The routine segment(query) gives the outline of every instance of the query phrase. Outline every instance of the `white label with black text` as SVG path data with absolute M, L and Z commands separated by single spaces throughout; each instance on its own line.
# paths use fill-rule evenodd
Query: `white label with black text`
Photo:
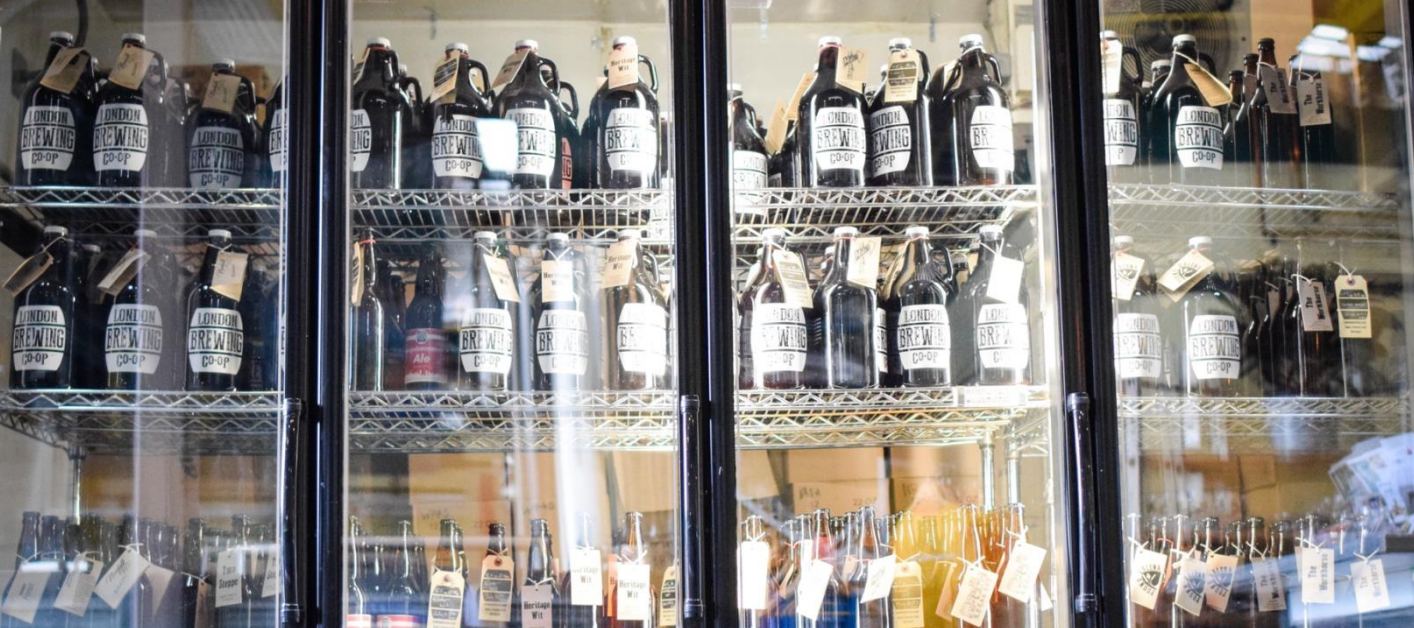
M 1241 362 L 1241 345 L 1239 325 L 1233 316 L 1221 315 L 1195 315 L 1189 325 L 1187 342 L 1188 358 L 1192 375 L 1198 380 L 1237 379 Z
M 372 132 L 371 119 L 366 110 L 362 109 L 356 109 L 351 112 L 350 119 L 350 131 L 351 171 L 357 173 L 363 172 L 367 168 L 372 150 Z
M 983 304 L 977 313 L 976 344 L 981 366 L 985 368 L 1022 369 L 1029 365 L 1030 351 L 1029 325 L 1027 313 L 1024 307 L 1018 304 Z
M 1010 171 L 1014 169 L 1015 162 L 1012 114 L 1006 107 L 991 105 L 981 105 L 974 108 L 968 127 L 968 140 L 974 159 L 980 167 Z
M 816 112 L 811 137 L 814 162 L 817 171 L 848 170 L 863 172 L 866 160 L 866 136 L 863 116 L 856 107 L 823 107 Z
M 138 104 L 105 104 L 99 108 L 94 124 L 93 138 L 94 166 L 97 171 L 116 171 L 139 172 L 144 168 L 149 146 L 149 122 L 145 107 Z
M 515 174 L 549 176 L 552 172 L 555 159 L 555 140 L 556 136 L 553 119 L 549 110 L 537 108 L 517 108 L 506 111 L 506 119 L 516 123 L 518 155 Z
M 1215 108 L 1203 106 L 1184 106 L 1179 109 L 1174 128 L 1174 147 L 1177 152 L 1182 166 L 1186 168 L 1198 168 L 1219 169 L 1223 168 L 1223 137 L 1221 113 Z
M 1162 375 L 1162 363 L 1163 351 L 1160 327 L 1158 317 L 1152 314 L 1130 313 L 1119 313 L 1114 318 L 1114 346 L 1117 376 L 1122 379 L 1140 378 L 1145 379 L 1156 379 Z
M 909 305 L 901 308 L 898 319 L 897 342 L 900 361 L 905 371 L 919 369 L 939 369 L 950 371 L 951 361 L 951 327 L 945 305 Z
M 759 303 L 753 307 L 750 341 L 754 368 L 758 374 L 780 372 L 803 372 L 807 353 L 807 338 L 806 319 L 803 309 L 784 303 Z
M 238 310 L 222 308 L 195 308 L 188 326 L 187 343 L 187 353 L 189 365 L 193 372 L 235 375 L 240 369 L 244 348 L 243 321 Z
M 603 128 L 603 153 L 611 172 L 628 172 L 647 176 L 658 167 L 658 150 L 657 123 L 651 111 L 632 107 L 620 107 L 610 111 Z
M 237 188 L 241 186 L 245 163 L 243 138 L 238 130 L 221 127 L 197 127 L 192 133 L 188 159 L 189 182 L 192 187 L 208 189 Z
M 1137 116 L 1133 102 L 1126 99 L 1111 98 L 1103 100 L 1106 159 L 1106 166 L 1130 166 L 1135 165 L 1138 149 L 1138 133 Z
M 732 152 L 733 172 L 733 185 L 735 190 L 745 190 L 766 188 L 768 184 L 768 161 L 766 155 L 758 152 L 737 149 Z
M 476 120 L 473 116 L 461 114 L 452 114 L 449 119 L 444 115 L 435 116 L 433 133 L 430 145 L 434 176 L 440 177 L 455 177 L 477 179 L 481 177 L 483 165 L 479 140 L 476 128 Z
M 869 127 L 870 171 L 874 176 L 904 171 L 909 165 L 913 148 L 913 138 L 906 107 L 896 105 L 883 108 L 870 114 Z
M 513 336 L 511 315 L 507 310 L 500 308 L 472 308 L 465 317 L 459 330 L 459 355 L 463 371 L 471 373 L 493 373 L 505 375 L 509 373 L 513 362 Z
M 616 330 L 619 364 L 624 371 L 661 376 L 666 368 L 667 352 L 667 315 L 664 309 L 654 304 L 646 303 L 628 303 L 623 305 Z
M 272 171 L 277 174 L 286 172 L 288 165 L 287 122 L 288 117 L 286 110 L 280 109 L 273 113 L 269 135 L 267 139 L 269 164 Z
M 113 373 L 117 372 L 154 374 L 159 366 L 162 353 L 163 333 L 163 323 L 160 311 L 156 306 L 137 304 L 114 304 L 110 310 L 105 333 L 105 360 L 108 372 Z
M 52 170 L 67 171 L 71 165 L 76 145 L 76 128 L 72 112 L 68 107 L 35 105 L 25 110 L 19 141 L 20 161 L 22 167 L 29 170 Z
M 17 371 L 57 371 L 61 368 L 67 346 L 69 325 L 62 308 L 55 305 L 25 305 L 16 310 L 12 335 L 12 368 Z
M 576 309 L 568 310 L 548 310 L 543 310 L 537 324 L 535 339 L 536 358 L 542 372 L 548 374 L 581 375 L 586 373 L 588 358 L 588 338 L 586 317 L 584 313 Z

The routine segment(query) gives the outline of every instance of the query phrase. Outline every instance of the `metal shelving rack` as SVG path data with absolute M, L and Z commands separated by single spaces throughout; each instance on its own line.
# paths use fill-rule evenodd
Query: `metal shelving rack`
M 282 223 L 283 191 L 278 189 L 232 189 L 210 190 L 183 188 L 114 188 L 45 186 L 0 188 L 0 209 L 11 209 L 36 226 L 54 223 L 69 226 L 74 233 L 90 235 L 130 235 L 134 225 L 141 224 L 165 236 L 204 237 L 206 228 L 217 226 L 230 229 L 237 240 L 278 240 Z
M 776 188 L 735 192 L 734 198 L 737 221 L 735 238 L 738 243 L 757 243 L 763 229 L 770 227 L 786 228 L 791 233 L 790 242 L 829 242 L 836 226 L 855 226 L 866 236 L 902 237 L 909 225 L 928 225 L 936 237 L 974 237 L 978 228 L 985 224 L 1004 224 L 1019 212 L 1034 210 L 1039 205 L 1039 189 L 1031 184 L 1014 186 L 847 188 L 832 189 Z
M 1140 449 L 1158 451 L 1209 451 L 1220 448 L 1231 453 L 1292 453 L 1307 450 L 1328 450 L 1334 446 L 1349 446 L 1369 438 L 1393 435 L 1407 430 L 1412 406 L 1408 397 L 1338 398 L 1266 397 L 1200 398 L 1165 397 L 1119 398 L 1118 408 L 1121 427 L 1137 425 Z
M 664 220 L 671 205 L 672 191 L 662 189 L 628 190 L 361 190 L 353 190 L 353 224 L 372 229 L 375 238 L 386 240 L 467 239 L 476 231 L 485 228 L 509 229 L 511 239 L 538 239 L 552 232 L 566 232 L 574 239 L 611 242 L 617 230 L 625 228 L 651 228 L 656 221 Z
M 1116 233 L 1138 236 L 1168 237 L 1189 235 L 1189 228 L 1200 227 L 1216 237 L 1332 237 L 1392 240 L 1399 239 L 1399 203 L 1394 195 L 1349 191 L 1307 190 L 1136 184 L 1109 185 L 1110 219 Z

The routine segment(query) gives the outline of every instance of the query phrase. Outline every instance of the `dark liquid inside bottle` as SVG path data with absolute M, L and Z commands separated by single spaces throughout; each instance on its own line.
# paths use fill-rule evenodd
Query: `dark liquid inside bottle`
M 81 55 L 73 62 L 85 63 L 77 82 L 71 92 L 64 92 L 44 86 L 38 77 L 26 87 L 20 101 L 21 110 L 15 179 L 16 185 L 87 185 L 93 181 L 93 157 L 91 129 L 93 125 L 95 92 L 97 88 L 91 64 L 84 61 L 88 57 Z M 73 38 L 66 33 L 55 33 L 51 37 L 44 68 L 50 68 L 59 52 L 75 45 Z
M 552 239 L 546 249 L 539 277 L 530 292 L 534 337 L 531 344 L 534 348 L 534 388 L 543 391 L 577 391 L 582 388 L 589 362 L 588 303 L 584 288 L 587 282 L 582 259 L 568 244 L 565 239 Z
M 164 175 L 161 161 L 165 158 L 163 150 L 169 140 L 164 134 L 180 133 L 180 127 L 168 128 L 168 114 L 164 106 L 164 98 L 167 85 L 166 66 L 160 55 L 156 55 L 144 73 L 139 89 L 132 89 L 110 79 L 98 92 L 98 107 L 93 126 L 93 159 L 98 185 L 106 187 L 141 187 L 162 185 Z M 125 46 L 143 47 L 139 40 L 124 41 Z
M 214 189 L 252 187 L 260 172 L 259 155 L 256 149 L 259 144 L 259 129 L 256 119 L 256 102 L 254 88 L 249 79 L 240 76 L 238 89 L 232 100 L 233 106 L 230 112 L 202 107 L 191 119 L 187 134 L 188 156 L 187 171 L 190 186 L 194 188 Z M 232 66 L 218 64 L 213 73 L 213 80 L 217 76 L 236 76 Z M 213 83 L 208 89 L 225 89 L 225 83 Z
M 136 248 L 152 256 L 117 296 L 106 320 L 104 350 L 109 389 L 122 390 L 171 390 L 177 383 L 172 375 L 180 372 L 181 366 L 178 361 L 182 356 L 171 348 L 178 346 L 179 317 L 167 295 L 176 283 L 170 258 L 165 252 L 159 251 L 149 237 L 151 233 L 141 233 Z
M 877 296 L 874 286 L 864 286 L 847 281 L 850 253 L 858 232 L 848 228 L 848 232 L 837 230 L 835 238 L 835 262 L 815 292 L 810 334 L 811 359 L 820 361 L 821 386 L 831 388 L 872 388 L 877 386 L 879 374 L 875 356 Z
M 857 187 L 864 184 L 867 155 L 867 144 L 863 112 L 865 106 L 864 97 L 859 93 L 843 86 L 837 79 L 840 45 L 836 42 L 821 45 L 815 80 L 803 95 L 799 107 L 796 137 L 803 179 L 798 185 L 802 187 Z
M 551 189 L 554 171 L 559 137 L 557 133 L 556 118 L 563 112 L 556 95 L 558 88 L 558 73 L 552 60 L 543 58 L 533 48 L 523 46 L 516 51 L 526 55 L 517 73 L 495 98 L 496 116 L 517 123 L 517 160 L 511 176 L 513 186 L 523 189 Z M 547 84 L 541 72 L 542 65 L 550 68 L 551 83 Z
M 1196 42 L 1190 38 L 1176 37 L 1170 72 L 1155 93 L 1152 125 L 1155 167 L 1168 172 L 1167 180 L 1162 182 L 1197 185 L 1217 185 L 1223 182 L 1224 155 L 1223 112 L 1208 105 L 1191 74 L 1188 66 L 1197 64 Z
M 1301 178 L 1300 129 L 1295 98 L 1281 69 L 1277 67 L 1273 40 L 1261 39 L 1258 46 L 1257 86 L 1253 94 L 1246 94 L 1250 98 L 1251 123 L 1261 146 L 1262 185 L 1267 188 L 1296 189 L 1304 186 Z
M 947 263 L 934 258 L 926 230 L 911 236 L 901 255 L 906 256 L 902 268 L 889 291 L 889 296 L 885 307 L 888 324 L 890 373 L 898 378 L 899 384 L 910 387 L 943 386 L 952 384 L 952 333 L 947 303 L 950 298 Z
M 1145 262 L 1141 265 L 1126 258 L 1127 263 L 1122 267 L 1116 263 L 1114 280 L 1117 294 L 1113 305 L 1115 314 L 1113 325 L 1117 389 L 1121 395 L 1135 397 L 1160 393 L 1164 374 L 1164 341 L 1161 322 L 1162 312 L 1156 286 Z M 1117 244 L 1115 259 L 1120 259 L 1122 255 L 1138 258 L 1130 249 L 1130 239 Z M 1129 285 L 1133 286 L 1127 299 L 1118 294 L 1121 285 Z
M 741 351 L 744 366 L 751 371 L 745 375 L 752 386 L 768 389 L 794 389 L 803 387 L 808 349 L 807 320 L 805 310 L 788 298 L 775 257 L 775 251 L 783 249 L 781 241 L 769 238 L 761 248 L 759 279 L 749 284 L 741 296 Z
M 926 55 L 905 43 L 891 46 L 891 57 L 898 55 L 902 64 L 896 76 L 886 78 L 875 101 L 870 104 L 867 117 L 869 157 L 868 182 L 870 186 L 930 186 L 933 180 L 930 119 L 928 113 L 930 99 L 925 88 L 930 71 Z M 891 102 L 888 97 L 889 84 L 895 82 L 908 82 L 908 68 L 915 72 L 915 96 L 912 100 L 900 99 Z
M 604 288 L 602 299 L 604 318 L 605 387 L 610 390 L 653 390 L 666 386 L 668 329 L 667 301 L 659 289 L 657 266 L 640 249 L 635 237 L 621 235 L 620 244 L 633 239 L 626 284 Z
M 366 50 L 361 73 L 355 77 L 352 89 L 352 103 L 349 121 L 350 134 L 349 138 L 351 158 L 350 186 L 359 189 L 398 189 L 403 187 L 403 147 L 413 104 L 408 95 L 400 86 L 396 53 L 383 41 L 371 42 Z
M 947 125 L 946 138 L 952 163 L 943 162 L 941 154 L 935 165 L 935 181 L 940 185 L 1005 185 L 1011 183 L 1016 166 L 1012 120 L 1005 93 L 1000 84 L 1000 71 L 996 59 L 983 49 L 980 38 L 967 37 L 962 40 L 963 51 L 946 84 L 940 107 L 941 118 L 935 116 L 932 125 Z
M 236 376 L 240 372 L 245 349 L 245 328 L 238 301 L 217 290 L 214 284 L 218 255 L 232 247 L 229 233 L 219 231 L 211 234 L 201 269 L 195 287 L 187 296 L 187 337 L 186 342 L 188 366 L 186 388 L 191 391 L 236 391 Z
M 478 62 L 469 58 L 463 49 L 452 47 L 446 53 L 450 56 L 455 55 L 457 63 L 451 100 L 433 104 L 431 118 L 430 161 L 433 187 L 441 189 L 472 189 L 477 187 L 483 171 L 482 153 L 476 119 L 492 117 L 492 103 L 474 86 L 471 76 L 472 70 L 480 71 L 483 85 L 490 81 L 486 68 Z
M 982 234 L 979 262 L 968 282 L 965 300 L 972 313 L 973 332 L 972 339 L 973 359 L 977 385 L 1021 385 L 1029 382 L 1031 354 L 1028 301 L 1023 279 L 1018 280 L 1015 300 L 1000 300 L 988 294 L 992 283 L 1004 279 L 991 276 L 1000 256 L 1014 262 L 1020 259 L 1004 241 L 1000 229 L 985 229 Z
M 1238 395 L 1243 360 L 1241 335 L 1246 312 L 1240 307 L 1222 279 L 1227 275 L 1224 268 L 1216 268 L 1184 295 L 1179 303 L 1177 312 L 1182 318 L 1182 336 L 1186 341 L 1179 347 L 1185 393 L 1190 396 L 1211 397 L 1224 397 Z M 1194 249 L 1208 256 L 1211 246 L 1210 242 L 1194 243 Z
M 509 389 L 510 377 L 515 365 L 515 320 L 517 316 L 513 302 L 501 299 L 496 292 L 491 274 L 490 264 L 508 263 L 496 253 L 494 238 L 478 235 L 468 272 L 470 284 L 465 306 L 461 312 L 457 343 L 460 368 L 460 386 L 462 390 L 483 391 L 503 391 Z
M 370 237 L 357 243 L 362 249 L 362 283 L 360 299 L 352 306 L 353 353 L 350 357 L 354 391 L 380 391 L 384 389 L 386 350 L 386 330 L 389 323 L 382 292 L 378 281 L 379 277 L 375 244 Z
M 11 348 L 11 387 L 19 389 L 68 388 L 72 383 L 75 353 L 74 334 L 78 295 L 73 286 L 75 267 L 66 230 L 50 227 L 46 232 L 46 251 L 54 260 L 38 279 L 16 297 Z
M 649 67 L 652 85 L 639 80 L 629 84 L 610 88 L 608 83 L 596 94 L 591 103 L 592 115 L 597 122 L 595 132 L 596 187 L 604 189 L 630 189 L 653 188 L 658 186 L 658 129 L 659 107 L 656 95 L 656 69 L 646 57 L 638 54 L 636 63 L 643 63 Z M 619 52 L 636 48 L 636 44 L 616 41 L 615 48 Z

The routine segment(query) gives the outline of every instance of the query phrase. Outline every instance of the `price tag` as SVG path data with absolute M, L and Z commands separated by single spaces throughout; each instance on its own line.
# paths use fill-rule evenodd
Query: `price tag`
M 95 592 L 110 608 L 116 609 L 133 586 L 137 584 L 149 564 L 137 551 L 130 547 L 125 549 L 122 555 L 112 565 L 96 585 Z
M 1166 579 L 1168 568 L 1168 555 L 1140 548 L 1136 549 L 1132 559 L 1129 583 L 1130 600 L 1145 609 L 1154 610 L 1158 595 Z
M 199 580 L 197 586 L 197 598 L 193 628 L 212 628 L 214 624 L 214 610 L 212 606 L 212 597 L 209 584 L 203 580 Z M 349 622 L 348 628 L 353 628 L 354 624 Z M 364 628 L 371 628 L 370 624 Z
M 102 572 L 104 566 L 102 562 L 88 559 L 81 559 L 77 564 L 77 568 L 68 573 L 54 602 L 54 607 L 73 615 L 81 617 L 85 616 L 93 594 L 99 576 Z
M 547 303 L 554 302 L 571 302 L 575 301 L 574 280 L 574 266 L 572 262 L 548 259 L 542 261 L 541 272 L 542 301 Z
M 1235 556 L 1214 554 L 1208 557 L 1206 567 L 1206 576 L 1204 590 L 1204 595 L 1207 606 L 1221 613 L 1225 613 L 1232 591 L 1233 584 L 1239 559 Z
M 856 237 L 853 241 L 848 261 L 847 274 L 847 281 L 862 287 L 876 289 L 877 285 L 881 247 L 881 237 Z
M 916 50 L 909 48 L 891 52 L 886 78 L 884 97 L 885 103 L 903 102 L 910 103 L 917 100 L 920 81 L 921 67 L 921 60 Z
M 5 289 L 13 296 L 17 295 L 28 287 L 41 276 L 53 264 L 54 259 L 47 251 L 47 247 L 24 261 L 10 274 L 5 283 Z
M 890 555 L 869 561 L 867 568 L 867 577 L 865 587 L 859 603 L 864 603 L 885 598 L 890 594 L 895 579 L 896 567 L 896 555 Z
M 482 622 L 507 622 L 511 620 L 512 602 L 514 586 L 514 570 L 513 561 L 504 556 L 486 556 L 483 561 L 480 582 L 478 619 Z M 449 628 L 455 628 L 455 624 L 449 624 Z
M 98 285 L 99 290 L 114 297 L 121 292 L 136 275 L 150 256 L 139 249 L 129 249 L 100 281 Z
M 492 89 L 498 89 L 507 84 L 516 76 L 530 51 L 528 48 L 515 52 L 506 59 L 492 83 Z
M 1324 76 L 1301 77 L 1297 83 L 1296 92 L 1299 109 L 1300 126 L 1311 126 L 1328 125 L 1332 123 L 1332 115 L 1326 92 Z
M 507 260 L 498 256 L 487 255 L 483 258 L 492 281 L 493 288 L 499 300 L 520 303 L 516 281 L 512 275 Z
M 604 289 L 628 285 L 634 258 L 638 253 L 636 240 L 624 240 L 611 245 L 605 257 L 605 264 L 602 285 Z
M 1118 94 L 1123 78 L 1123 46 L 1118 41 L 1102 40 L 1101 44 L 1104 94 L 1108 96 Z
M 994 257 L 987 287 L 986 298 L 993 301 L 1013 304 L 1018 303 L 1021 284 L 1024 276 L 1024 262 L 1006 257 L 999 254 Z
M 354 255 L 352 275 L 351 297 L 351 301 L 354 306 L 361 305 L 363 295 L 364 283 L 364 272 L 363 268 L 364 250 L 364 242 L 360 241 L 355 243 L 353 251 Z
M 841 47 L 839 54 L 836 81 L 840 86 L 858 93 L 863 93 L 865 84 L 869 78 L 869 70 L 867 66 L 867 51 L 863 49 Z
M 799 572 L 802 576 L 808 572 L 811 564 L 813 563 L 815 554 L 814 549 L 814 543 L 813 539 L 804 539 L 799 542 L 800 551 Z
M 601 555 L 599 550 L 594 548 L 573 548 L 571 556 L 572 595 L 571 604 L 577 606 L 602 606 L 603 580 Z
M 787 300 L 791 305 L 805 309 L 813 309 L 813 299 L 804 265 L 799 255 L 794 252 L 782 249 L 778 249 L 773 252 L 773 257 Z
M 959 588 L 951 611 L 951 615 L 965 622 L 978 626 L 982 626 L 990 609 L 990 603 L 999 575 L 978 565 L 968 565 Z
M 1391 603 L 1382 559 L 1373 559 L 1366 561 L 1357 561 L 1352 564 L 1352 580 L 1355 591 L 1357 609 L 1362 614 L 1372 613 L 1389 607 Z
M 740 544 L 738 560 L 740 568 L 739 581 L 739 592 L 741 608 L 747 610 L 759 610 L 763 611 L 767 609 L 768 577 L 770 558 L 770 549 L 767 543 L 760 541 L 746 541 Z
M 1210 274 L 1214 267 L 1214 263 L 1197 250 L 1192 250 L 1181 258 L 1160 277 L 1158 284 L 1172 301 L 1177 302 L 1199 282 Z
M 1180 563 L 1179 570 L 1179 577 L 1174 604 L 1195 617 L 1200 615 L 1203 607 L 1205 595 L 1206 563 L 1198 558 L 1191 556 L 1185 556 Z
M 1221 107 L 1232 102 L 1231 93 L 1223 83 L 1214 77 L 1204 68 L 1200 65 L 1192 63 L 1184 63 L 1185 67 L 1198 90 L 1203 97 L 1206 104 L 1210 107 Z
M 49 570 L 34 562 L 23 564 L 11 581 L 0 611 L 25 623 L 32 624 L 47 586 L 48 581 L 54 572 Z
M 950 618 L 950 612 L 953 606 L 958 588 L 957 574 L 958 574 L 957 564 L 950 562 L 941 562 L 936 566 L 939 573 L 936 577 L 942 584 L 939 594 L 939 599 L 934 611 L 935 616 L 946 619 Z
M 768 125 L 767 134 L 764 140 L 766 150 L 768 154 L 779 153 L 784 141 L 790 116 L 785 102 L 777 101 Z
M 139 90 L 155 56 L 154 53 L 143 48 L 129 44 L 124 46 L 120 52 L 109 75 L 108 80 L 131 90 Z
M 207 85 L 207 90 L 204 96 L 202 105 L 204 109 L 230 113 L 234 110 L 241 82 L 241 77 L 235 75 L 223 74 L 214 74 Z
M 1298 280 L 1298 291 L 1301 302 L 1301 316 L 1303 330 L 1309 332 L 1324 332 L 1333 331 L 1334 327 L 1327 306 L 1323 282 L 1311 280 Z
M 241 299 L 249 256 L 245 253 L 228 251 L 224 250 L 218 253 L 215 263 L 212 282 L 212 289 L 218 293 L 237 301 Z
M 524 628 L 552 628 L 555 624 L 553 601 L 553 584 L 548 583 L 524 586 L 521 591 L 521 616 Z M 429 628 L 433 627 L 429 623 Z
M 1005 569 L 1000 581 L 999 592 L 1023 603 L 1030 603 L 1046 554 L 1046 550 L 1025 542 L 1018 542 L 1009 554 Z
M 83 48 L 74 47 L 61 49 L 47 69 L 41 80 L 43 86 L 55 91 L 66 94 L 71 93 L 83 75 L 84 70 L 89 67 L 91 56 Z
M 1297 114 L 1297 108 L 1290 92 L 1285 73 L 1282 69 L 1266 64 L 1258 64 L 1258 77 L 1261 83 L 1261 87 L 1266 96 L 1270 112 L 1284 114 Z
M 1026 399 L 1026 392 L 1009 386 L 970 386 L 961 388 L 962 396 L 962 406 L 970 408 L 1008 408 L 1024 404 Z
M 1278 561 L 1274 559 L 1261 559 L 1252 561 L 1252 570 L 1257 592 L 1257 602 L 1259 613 L 1286 610 L 1286 594 Z
M 272 552 L 267 558 L 261 586 L 260 597 L 265 598 L 274 597 L 280 593 L 282 582 L 282 562 L 278 552 Z
M 799 114 L 799 106 L 804 94 L 813 82 L 816 75 L 814 71 L 807 71 L 802 77 L 795 90 L 787 106 L 786 114 L 787 116 L 787 121 L 794 121 L 798 120 Z M 784 134 L 784 127 L 781 132 Z
M 1303 549 L 1298 559 L 1301 575 L 1301 593 L 1302 601 L 1308 604 L 1333 604 L 1335 600 L 1335 591 L 1333 579 L 1335 564 L 1335 551 L 1331 549 L 1308 547 Z
M 639 70 L 639 59 L 638 48 L 636 44 L 626 44 L 613 48 L 610 54 L 608 62 L 608 89 L 613 90 L 621 87 L 635 85 L 640 81 Z
M 616 614 L 614 619 L 618 621 L 647 621 L 651 619 L 652 609 L 652 598 L 650 584 L 650 565 L 646 564 L 620 562 L 616 590 Z
M 665 570 L 659 592 L 659 601 L 658 624 L 660 628 L 669 628 L 677 625 L 677 566 L 674 565 Z
M 830 580 L 833 575 L 833 567 L 826 561 L 812 561 L 808 569 L 803 573 L 802 578 L 797 588 L 797 610 L 800 615 L 813 621 L 818 619 L 824 596 Z
M 1372 326 L 1367 283 L 1363 277 L 1358 275 L 1343 275 L 1335 280 L 1335 294 L 1339 323 L 1340 338 L 1372 339 Z
M 1117 253 L 1112 262 L 1113 284 L 1114 297 L 1118 300 L 1127 302 L 1131 300 L 1146 261 L 1142 258 L 1124 253 Z
M 438 63 L 434 68 L 433 81 L 433 89 L 430 96 L 431 101 L 441 103 L 446 96 L 446 102 L 452 102 L 455 98 L 456 80 L 461 61 L 459 54 Z
M 237 550 L 232 549 L 220 552 L 217 561 L 217 573 L 215 607 L 220 608 L 233 605 L 240 605 L 243 601 L 243 589 L 242 584 L 244 567 L 243 560 Z
M 145 570 L 145 574 L 150 584 L 153 597 L 152 608 L 160 610 L 163 601 L 170 591 L 175 572 L 154 564 L 149 564 Z
M 923 584 L 921 568 L 916 561 L 900 561 L 896 566 L 891 590 L 892 608 L 894 615 L 894 628 L 925 628 L 925 611 L 923 599 Z

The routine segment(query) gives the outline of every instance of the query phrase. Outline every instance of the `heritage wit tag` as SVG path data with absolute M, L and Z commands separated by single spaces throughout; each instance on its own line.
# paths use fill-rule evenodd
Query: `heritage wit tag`
M 571 604 L 577 606 L 600 606 L 602 602 L 603 581 L 601 555 L 599 550 L 595 548 L 573 548 L 571 557 L 572 598 Z
M 503 301 L 520 302 L 516 283 L 511 274 L 507 260 L 501 257 L 488 255 L 484 258 L 497 298 Z

